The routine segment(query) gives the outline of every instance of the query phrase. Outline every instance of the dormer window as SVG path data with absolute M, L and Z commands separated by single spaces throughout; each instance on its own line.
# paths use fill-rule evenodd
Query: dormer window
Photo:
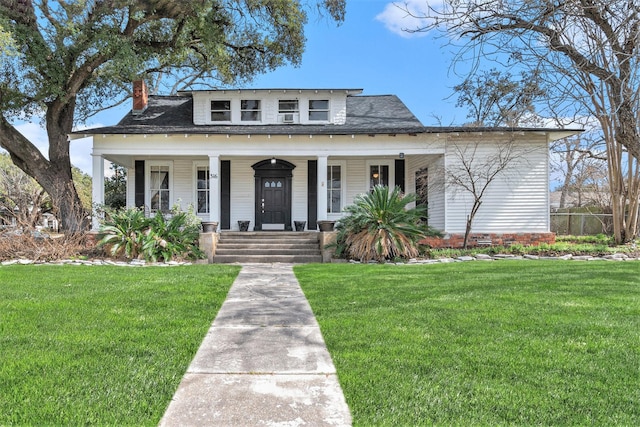
M 209 125 L 257 127 L 265 125 L 275 125 L 296 128 L 302 125 L 324 126 L 329 124 L 344 125 L 347 117 L 347 102 L 350 96 L 359 94 L 362 90 L 356 89 L 341 90 L 325 89 L 220 89 L 218 90 L 198 90 L 183 93 L 185 96 L 190 94 L 193 101 L 193 124 L 198 125 Z
M 298 100 L 279 100 L 279 121 L 282 123 L 297 123 L 299 120 L 299 105 Z
M 299 107 L 298 100 L 279 100 L 279 113 L 283 114 L 286 113 L 299 113 Z
M 211 122 L 227 122 L 231 121 L 231 100 L 211 100 Z
M 309 100 L 309 121 L 329 121 L 329 100 Z
M 241 121 L 250 121 L 257 122 L 261 121 L 261 104 L 260 100 L 241 100 Z

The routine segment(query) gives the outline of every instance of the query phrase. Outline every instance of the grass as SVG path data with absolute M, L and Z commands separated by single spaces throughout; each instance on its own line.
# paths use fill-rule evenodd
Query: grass
M 295 272 L 320 324 L 356 426 L 387 425 L 640 425 L 640 267 L 638 263 L 538 261 L 504 261 L 427 265 L 308 265 L 295 267 Z
M 197 349 L 223 301 L 238 271 L 238 267 L 210 266 L 128 268 L 118 267 L 50 266 L 0 266 L 0 425 L 157 425 Z

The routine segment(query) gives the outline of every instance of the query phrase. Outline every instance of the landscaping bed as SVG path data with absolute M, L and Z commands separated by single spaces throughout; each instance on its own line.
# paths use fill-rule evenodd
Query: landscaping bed
M 640 244 L 634 242 L 623 245 L 616 245 L 610 237 L 602 235 L 594 236 L 557 236 L 555 244 L 543 244 L 532 246 L 519 245 L 478 247 L 468 249 L 434 248 L 422 247 L 421 258 L 427 259 L 450 258 L 457 258 L 467 256 L 475 256 L 479 254 L 491 256 L 500 255 L 529 256 L 539 257 L 558 258 L 569 256 L 574 257 L 587 256 L 595 258 L 602 258 L 611 257 L 617 254 L 622 255 L 628 259 L 640 259 Z

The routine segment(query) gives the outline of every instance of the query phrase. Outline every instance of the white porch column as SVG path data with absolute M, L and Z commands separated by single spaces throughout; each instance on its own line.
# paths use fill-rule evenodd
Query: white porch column
M 210 221 L 220 222 L 220 167 L 219 156 L 215 155 L 209 155 L 209 186 L 210 208 L 209 222 Z
M 327 220 L 327 176 L 328 156 L 318 156 L 317 161 L 317 221 Z
M 99 228 L 101 218 L 102 220 L 101 214 L 97 212 L 96 207 L 103 207 L 105 202 L 104 177 L 104 158 L 100 155 L 92 154 L 92 226 L 92 230 L 97 231 Z

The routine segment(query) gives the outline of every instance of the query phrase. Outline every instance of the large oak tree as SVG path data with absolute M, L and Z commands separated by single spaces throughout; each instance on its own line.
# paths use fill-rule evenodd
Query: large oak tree
M 183 1 L 159 0 L 77 0 L 73 1 L 27 0 L 0 0 L 0 146 L 8 151 L 14 163 L 38 182 L 49 194 L 67 232 L 76 232 L 82 229 L 82 204 L 73 185 L 68 136 L 76 123 L 129 95 L 131 81 L 141 77 L 157 83 L 159 76 L 170 76 L 171 81 L 189 83 L 215 80 L 220 84 L 238 83 L 287 63 L 296 65 L 300 62 L 305 42 L 303 29 L 309 12 L 327 13 L 334 21 L 341 22 L 344 18 L 346 0 L 209 0 Z M 14 126 L 19 120 L 38 120 L 44 121 L 49 144 L 46 156 Z

